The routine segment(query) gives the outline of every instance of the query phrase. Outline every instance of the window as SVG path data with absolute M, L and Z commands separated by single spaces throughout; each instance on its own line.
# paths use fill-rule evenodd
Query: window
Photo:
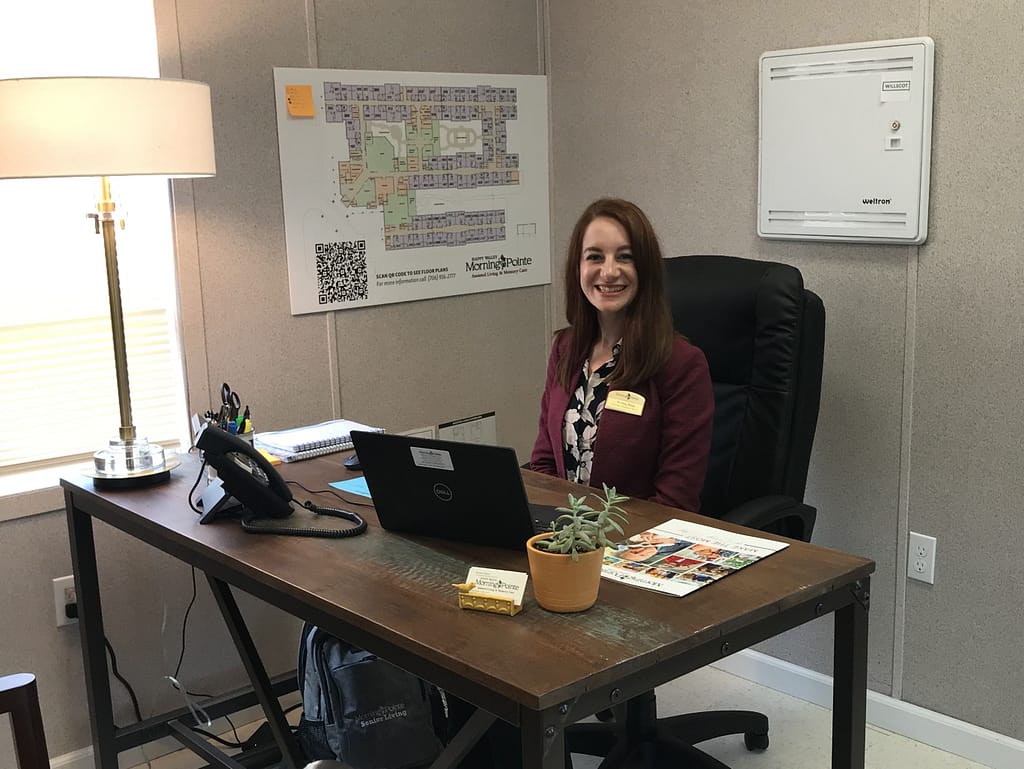
M 0 232 L 0 406 L 0 480 L 31 469 L 86 459 L 117 434 L 120 423 L 109 317 L 103 243 L 86 214 L 96 212 L 99 179 L 46 179 L 38 180 L 0 180 L 0 208 L 5 214 Z M 177 300 L 168 181 L 157 177 L 114 178 L 110 181 L 118 218 L 126 219 L 126 228 L 116 233 L 133 415 L 140 436 L 173 447 L 188 438 L 182 361 L 178 335 Z M 0 78 L 79 75 L 158 76 L 158 64 L 153 7 L 139 0 L 107 0 L 100 4 L 68 0 L 39 0 L 8 6 L 0 33 Z M 54 485 L 56 474 L 39 485 Z

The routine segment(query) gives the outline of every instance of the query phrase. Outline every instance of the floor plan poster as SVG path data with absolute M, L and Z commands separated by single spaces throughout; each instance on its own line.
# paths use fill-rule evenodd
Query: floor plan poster
M 299 314 L 543 284 L 550 282 L 546 79 L 542 76 L 485 75 L 277 68 L 274 72 L 288 266 L 292 313 Z

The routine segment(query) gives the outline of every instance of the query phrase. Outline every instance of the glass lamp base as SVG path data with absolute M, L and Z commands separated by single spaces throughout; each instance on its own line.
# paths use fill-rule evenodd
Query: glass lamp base
M 163 482 L 169 479 L 170 470 L 179 465 L 180 460 L 176 452 L 168 451 L 158 444 L 150 444 L 145 437 L 127 441 L 112 438 L 106 448 L 95 452 L 93 468 L 85 473 L 96 481 L 96 485 L 117 488 L 136 487 L 150 485 Z

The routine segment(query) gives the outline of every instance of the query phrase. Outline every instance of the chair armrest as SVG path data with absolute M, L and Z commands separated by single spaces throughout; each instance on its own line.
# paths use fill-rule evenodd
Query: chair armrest
M 816 517 L 816 509 L 787 496 L 777 495 L 757 498 L 744 503 L 721 516 L 722 520 L 749 527 L 778 533 L 793 538 L 809 542 Z

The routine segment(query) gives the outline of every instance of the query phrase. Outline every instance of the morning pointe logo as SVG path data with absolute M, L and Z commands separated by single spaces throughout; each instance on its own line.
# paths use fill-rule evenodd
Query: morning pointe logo
M 531 265 L 533 261 L 532 257 L 506 257 L 504 254 L 499 256 L 483 257 L 477 257 L 472 260 L 465 263 L 465 268 L 467 272 L 477 272 L 487 270 L 494 270 L 503 271 L 508 268 L 513 267 L 527 267 Z
M 863 198 L 861 202 L 865 205 L 891 205 L 892 200 L 889 198 L 881 199 L 883 198 Z

